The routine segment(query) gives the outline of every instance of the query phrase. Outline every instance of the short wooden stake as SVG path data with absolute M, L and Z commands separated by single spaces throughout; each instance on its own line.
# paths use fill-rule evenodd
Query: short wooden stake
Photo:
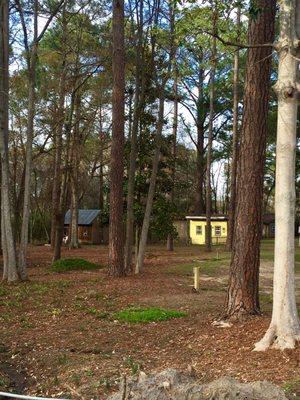
M 200 267 L 195 267 L 193 268 L 194 272 L 194 288 L 197 292 L 199 290 L 200 286 Z

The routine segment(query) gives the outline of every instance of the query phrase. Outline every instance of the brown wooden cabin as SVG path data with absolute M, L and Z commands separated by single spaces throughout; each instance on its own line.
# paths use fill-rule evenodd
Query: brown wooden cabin
M 103 243 L 103 232 L 101 232 L 100 210 L 91 209 L 87 210 L 81 208 L 78 212 L 78 237 L 79 243 L 86 244 L 99 244 Z M 71 213 L 69 209 L 65 215 L 64 228 L 64 236 L 70 236 L 70 231 Z

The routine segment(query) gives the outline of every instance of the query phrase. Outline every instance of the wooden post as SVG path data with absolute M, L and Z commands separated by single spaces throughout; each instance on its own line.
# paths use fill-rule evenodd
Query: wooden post
M 193 268 L 194 272 L 194 288 L 197 292 L 199 290 L 200 286 L 200 267 L 195 267 Z

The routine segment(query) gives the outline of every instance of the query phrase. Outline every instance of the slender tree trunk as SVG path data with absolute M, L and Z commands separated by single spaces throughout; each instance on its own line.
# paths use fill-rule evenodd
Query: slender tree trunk
M 172 204 L 174 204 L 175 198 L 175 188 L 176 170 L 176 166 L 177 144 L 177 139 L 178 117 L 178 76 L 177 71 L 175 71 L 174 86 L 174 96 L 175 96 L 173 104 L 174 108 L 173 115 L 172 140 L 172 157 L 171 176 L 172 184 L 170 196 L 170 200 Z M 174 242 L 173 237 L 170 233 L 167 238 L 167 251 L 174 251 Z
M 28 91 L 28 109 L 27 132 L 26 152 L 25 161 L 25 170 L 24 193 L 22 221 L 20 244 L 19 250 L 18 269 L 19 276 L 23 280 L 27 280 L 27 259 L 28 237 L 29 229 L 30 207 L 31 182 L 32 164 L 32 153 L 34 130 L 35 104 L 36 98 L 35 94 L 36 80 L 36 69 L 38 45 L 37 39 L 38 35 L 38 0 L 34 0 L 34 36 L 32 45 L 30 51 L 27 55 Z
M 59 207 L 62 176 L 62 154 L 63 138 L 62 136 L 64 124 L 65 110 L 66 80 L 66 56 L 65 52 L 66 38 L 66 26 L 67 24 L 65 14 L 65 6 L 63 10 L 62 21 L 62 27 L 63 31 L 62 36 L 62 52 L 63 50 L 62 61 L 60 82 L 59 89 L 59 96 L 57 118 L 57 127 L 55 131 L 55 153 L 54 172 L 52 192 L 52 204 L 51 227 L 51 244 L 54 248 L 55 240 L 56 225 L 57 219 L 57 215 L 59 212 Z
M 104 200 L 104 177 L 103 173 L 104 155 L 104 142 L 105 136 L 102 130 L 102 112 L 100 107 L 99 126 L 99 144 L 100 144 L 99 148 L 100 154 L 99 161 L 100 165 L 99 170 L 99 199 L 100 221 L 100 243 L 102 244 L 104 240 L 103 223 Z
M 134 110 L 133 120 L 131 134 L 131 146 L 129 166 L 128 181 L 127 206 L 126 225 L 125 257 L 125 267 L 127 272 L 132 272 L 132 248 L 134 240 L 134 198 L 135 176 L 136 168 L 137 146 L 138 129 L 140 120 L 140 117 L 144 102 L 144 94 L 145 90 L 144 83 L 143 38 L 143 1 L 140 1 L 139 10 L 138 41 L 136 51 L 136 68 L 135 87 Z
M 80 113 L 81 101 L 79 91 L 77 91 L 75 98 L 75 122 L 73 132 L 73 137 L 71 147 L 71 160 L 70 181 L 71 211 L 71 230 L 70 235 L 69 248 L 79 248 L 78 235 L 78 207 L 79 203 L 78 188 L 79 159 L 80 147 L 81 147 L 80 138 Z
M 28 73 L 29 90 L 28 97 L 28 118 L 27 131 L 26 154 L 25 163 L 26 161 L 25 174 L 23 208 L 22 219 L 21 236 L 19 252 L 18 267 L 20 277 L 23 281 L 27 279 L 27 270 L 26 272 L 27 260 L 28 234 L 29 229 L 30 207 L 31 182 L 32 164 L 32 151 L 34 128 L 35 104 L 36 67 L 37 47 L 34 43 L 32 50 L 31 63 Z
M 232 157 L 231 166 L 230 189 L 230 198 L 228 218 L 228 232 L 227 241 L 226 245 L 228 250 L 232 250 L 232 245 L 234 225 L 235 218 L 236 198 L 236 178 L 237 172 L 238 150 L 239 145 L 238 128 L 238 118 L 239 90 L 239 51 L 240 50 L 236 49 L 234 57 L 234 65 L 233 88 L 233 122 L 232 145 Z M 240 35 L 240 28 L 241 10 L 239 5 L 237 11 L 237 19 L 236 23 L 237 29 L 237 39 Z
M 123 185 L 124 163 L 123 159 L 124 155 L 124 102 L 125 80 L 125 63 L 124 40 L 124 0 L 113 0 L 113 90 L 112 131 L 111 153 L 110 176 L 110 210 L 109 233 L 109 275 L 116 277 L 125 276 L 124 251 L 123 212 Z
M 212 42 L 211 67 L 210 78 L 210 106 L 209 119 L 208 136 L 207 153 L 206 176 L 206 217 L 205 238 L 206 250 L 211 252 L 212 240 L 211 224 L 212 202 L 211 175 L 212 153 L 213 131 L 214 108 L 215 94 L 215 83 L 216 61 L 216 39 L 213 35 Z M 213 11 L 213 32 L 216 32 L 217 24 L 217 14 L 216 3 L 211 5 L 216 8 Z
M 196 149 L 197 153 L 196 166 L 196 194 L 195 211 L 195 215 L 199 215 L 205 213 L 204 188 L 205 162 L 204 161 L 204 126 L 205 114 L 204 107 L 205 109 L 203 94 L 204 75 L 204 71 L 200 64 L 199 69 L 199 76 L 198 91 L 197 114 L 197 144 Z M 201 58 L 200 63 L 203 62 Z
M 295 253 L 294 243 L 295 237 L 294 227 L 295 223 L 295 163 L 298 96 L 299 91 L 298 74 L 299 61 L 294 56 L 299 50 L 300 18 L 300 0 L 280 0 L 280 28 L 278 82 L 275 86 L 278 97 L 277 143 L 276 158 L 275 214 L 275 252 L 273 292 L 273 310 L 271 323 L 263 339 L 256 344 L 256 350 L 265 350 L 273 344 L 277 348 L 281 349 L 294 348 L 296 341 L 300 339 L 300 326 L 295 296 L 295 280 L 294 271 L 295 261 L 294 257 Z
M 244 94 L 244 109 L 239 156 L 237 183 L 237 197 L 234 236 L 226 304 L 226 312 L 228 317 L 239 318 L 247 315 L 260 313 L 259 298 L 259 278 L 260 244 L 262 229 L 262 209 L 263 183 L 269 98 L 269 89 L 271 66 L 271 59 L 272 49 L 267 47 L 261 47 L 248 49 L 247 65 Z M 274 42 L 274 27 L 276 7 L 276 0 L 261 0 L 255 5 L 260 7 L 260 11 L 256 18 L 251 20 L 249 24 L 248 40 L 249 44 L 260 44 Z
M 65 159 L 64 172 L 61 180 L 61 184 L 59 204 L 56 215 L 55 232 L 55 239 L 53 253 L 53 262 L 61 258 L 61 249 L 63 236 L 64 224 L 64 218 L 66 210 L 67 198 L 67 190 L 69 179 L 70 152 L 70 148 L 71 134 L 72 124 L 74 109 L 75 95 L 75 91 L 72 92 L 70 107 L 68 112 L 68 116 L 64 124 L 64 133 L 66 138 L 65 151 Z
M 161 144 L 161 137 L 163 128 L 164 120 L 164 106 L 165 96 L 164 92 L 165 88 L 165 84 L 163 84 L 160 90 L 159 105 L 158 119 L 157 123 L 156 140 L 156 146 L 152 166 L 152 170 L 148 192 L 146 206 L 140 238 L 139 242 L 138 253 L 136 261 L 136 265 L 135 272 L 137 274 L 143 270 L 145 253 L 147 242 L 149 228 L 150 224 L 150 220 L 155 192 L 156 181 L 160 156 Z
M 8 153 L 8 143 L 9 127 L 8 123 L 9 113 L 9 54 L 9 4 L 8 0 L 3 0 L 0 6 L 0 68 L 1 72 L 0 77 L 0 145 L 1 167 L 1 232 L 3 255 L 3 280 L 10 282 L 18 281 L 16 258 L 11 219 L 11 207 L 9 193 L 9 176 Z

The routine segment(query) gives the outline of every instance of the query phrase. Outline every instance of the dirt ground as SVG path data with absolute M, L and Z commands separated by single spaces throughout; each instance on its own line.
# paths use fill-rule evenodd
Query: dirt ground
M 262 264 L 262 288 L 261 301 L 264 315 L 227 328 L 217 328 L 211 324 L 221 315 L 225 297 L 229 255 L 218 247 L 209 255 L 201 247 L 179 247 L 172 253 L 166 251 L 162 246 L 152 247 L 148 250 L 145 268 L 141 275 L 117 279 L 107 277 L 105 269 L 91 272 L 53 273 L 48 268 L 51 258 L 51 248 L 42 246 L 30 248 L 29 257 L 29 282 L 11 286 L 0 286 L 0 390 L 11 389 L 37 395 L 89 399 L 104 399 L 117 388 L 120 377 L 134 374 L 141 370 L 146 372 L 163 370 L 168 367 L 183 369 L 193 366 L 200 380 L 206 382 L 222 376 L 232 376 L 242 381 L 269 380 L 285 388 L 290 395 L 300 395 L 300 348 L 283 352 L 272 350 L 262 353 L 252 352 L 254 343 L 262 337 L 270 322 L 272 266 L 270 244 L 264 250 Z M 132 306 L 157 306 L 170 309 L 186 311 L 189 316 L 168 321 L 143 324 L 130 324 L 114 320 L 112 313 Z M 75 250 L 64 250 L 63 257 L 79 257 L 105 265 L 107 261 L 107 248 L 103 246 L 90 246 Z M 201 266 L 201 289 L 198 294 L 192 291 L 192 268 L 195 264 Z

